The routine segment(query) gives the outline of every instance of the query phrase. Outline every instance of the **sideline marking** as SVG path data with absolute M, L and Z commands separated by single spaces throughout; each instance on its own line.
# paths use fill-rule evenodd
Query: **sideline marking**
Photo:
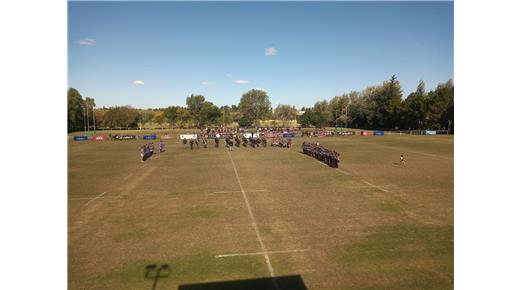
M 86 206 L 97 199 L 101 197 L 108 192 L 104 192 L 102 193 L 96 197 L 87 202 L 85 205 Z
M 216 255 L 215 258 L 232 257 L 239 256 L 243 256 L 260 255 L 269 254 L 286 253 L 303 252 L 310 251 L 307 249 L 298 249 L 294 250 L 284 250 L 276 251 L 260 252 L 244 253 L 224 254 L 220 255 Z
M 252 225 L 254 229 L 264 257 L 271 277 L 274 285 L 277 290 L 280 290 L 278 283 L 275 276 L 273 268 L 271 264 L 269 256 L 265 246 L 261 238 L 259 230 L 256 221 L 249 203 L 249 201 L 241 183 L 236 167 L 231 155 L 229 149 L 227 152 L 232 164 L 236 178 L 237 180 L 248 211 L 250 216 Z
M 367 184 L 375 188 L 385 192 L 389 192 L 389 191 L 379 186 L 373 184 L 365 180 L 362 179 L 360 180 Z

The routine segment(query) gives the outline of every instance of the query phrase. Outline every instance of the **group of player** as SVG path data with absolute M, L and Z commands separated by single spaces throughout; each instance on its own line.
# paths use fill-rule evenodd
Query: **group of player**
M 339 164 L 339 155 L 336 151 L 325 148 L 319 145 L 319 142 L 314 143 L 303 142 L 302 149 L 303 153 L 317 159 L 334 168 L 338 168 Z
M 152 142 L 150 143 L 148 143 L 140 147 L 140 153 L 141 161 L 143 162 L 147 160 L 149 158 L 155 153 L 154 149 L 155 149 L 154 143 Z M 159 144 L 159 153 L 165 152 L 165 145 L 163 141 L 161 140 Z
M 285 139 L 287 138 L 274 137 L 271 143 L 272 148 L 273 147 L 277 147 L 290 148 L 292 144 L 292 139 L 290 138 Z
M 257 148 L 261 146 L 266 148 L 267 144 L 267 141 L 265 137 L 253 137 L 255 136 L 247 137 L 243 135 L 240 139 L 238 134 L 230 135 L 232 134 L 228 134 L 224 136 L 226 144 L 226 148 L 232 152 L 233 146 L 238 147 L 241 145 L 246 148 L 248 145 L 253 148 Z M 218 144 L 217 137 L 215 140 L 216 144 Z

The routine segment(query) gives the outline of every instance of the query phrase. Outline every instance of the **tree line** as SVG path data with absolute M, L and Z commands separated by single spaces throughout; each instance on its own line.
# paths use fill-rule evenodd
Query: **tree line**
M 403 99 L 402 89 L 396 77 L 392 75 L 390 79 L 377 86 L 371 86 L 360 92 L 354 91 L 333 97 L 330 101 L 325 100 L 316 102 L 312 108 L 303 108 L 304 113 L 298 117 L 298 122 L 303 126 L 314 126 L 318 127 L 333 126 L 355 128 L 391 130 L 395 129 L 408 130 L 441 129 L 453 131 L 454 119 L 454 85 L 452 80 L 437 85 L 436 89 L 426 92 L 424 82 L 420 81 L 416 90 Z
M 148 126 L 170 128 L 184 128 L 221 125 L 227 126 L 233 123 L 243 127 L 258 125 L 263 120 L 280 120 L 285 125 L 287 121 L 296 120 L 303 127 L 321 127 L 332 126 L 369 129 L 453 129 L 454 87 L 452 80 L 440 84 L 433 90 L 426 92 L 424 81 L 419 83 L 416 91 L 403 98 L 401 86 L 396 77 L 392 77 L 378 86 L 371 86 L 360 92 L 354 91 L 336 96 L 331 99 L 316 102 L 313 107 L 297 109 L 294 105 L 282 104 L 273 109 L 268 95 L 264 90 L 253 89 L 243 94 L 238 105 L 217 106 L 201 95 L 191 95 L 186 98 L 185 106 L 171 106 L 164 108 L 137 109 L 130 106 L 117 106 L 106 108 L 95 108 L 95 100 L 91 98 L 83 98 L 76 88 L 68 88 L 68 132 L 84 130 L 87 123 L 90 129 L 95 123 L 97 128 L 142 128 Z

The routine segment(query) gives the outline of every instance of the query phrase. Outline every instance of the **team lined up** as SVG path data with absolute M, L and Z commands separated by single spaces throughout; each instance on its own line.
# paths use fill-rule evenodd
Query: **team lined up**
M 328 149 L 323 147 L 319 145 L 319 141 L 315 144 L 304 142 L 303 141 L 302 148 L 303 153 L 317 159 L 334 168 L 338 168 L 339 162 L 339 156 L 340 154 L 333 150 Z

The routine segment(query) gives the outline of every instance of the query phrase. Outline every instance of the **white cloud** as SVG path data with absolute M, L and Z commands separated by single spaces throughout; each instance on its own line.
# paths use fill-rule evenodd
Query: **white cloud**
M 81 45 L 94 45 L 96 44 L 96 40 L 89 38 L 84 38 L 80 40 L 77 42 Z
M 135 80 L 132 82 L 134 86 L 140 86 L 144 85 L 144 81 L 140 80 Z
M 246 84 L 250 82 L 247 80 L 236 80 L 235 83 L 238 84 Z
M 208 86 L 213 85 L 213 82 L 209 81 L 202 81 L 201 84 L 204 85 Z
M 270 56 L 276 56 L 278 52 L 278 49 L 277 49 L 273 47 L 270 47 L 265 49 L 265 55 Z

